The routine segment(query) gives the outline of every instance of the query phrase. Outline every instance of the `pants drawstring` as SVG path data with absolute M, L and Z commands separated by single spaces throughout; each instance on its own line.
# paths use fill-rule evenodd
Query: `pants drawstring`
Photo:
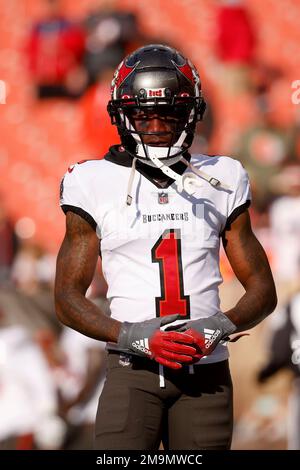
M 159 384 L 160 388 L 165 388 L 165 384 L 164 371 L 164 366 L 160 364 L 159 365 Z

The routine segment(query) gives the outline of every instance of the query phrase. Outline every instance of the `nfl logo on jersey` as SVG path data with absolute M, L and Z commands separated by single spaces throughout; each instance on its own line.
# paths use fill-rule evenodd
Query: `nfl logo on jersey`
M 168 193 L 162 192 L 158 194 L 158 203 L 161 204 L 167 204 L 169 202 L 168 197 Z

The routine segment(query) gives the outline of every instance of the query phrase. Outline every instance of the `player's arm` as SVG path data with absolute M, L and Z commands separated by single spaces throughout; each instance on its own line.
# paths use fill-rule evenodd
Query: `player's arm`
M 122 323 L 108 317 L 94 304 L 85 297 L 86 292 L 93 278 L 98 256 L 99 246 L 99 241 L 95 231 L 81 216 L 69 211 L 66 216 L 66 233 L 58 255 L 55 286 L 55 299 L 57 316 L 62 323 L 86 335 L 99 340 L 116 343 L 120 349 L 154 359 L 161 364 L 174 369 L 182 368 L 181 363 L 191 363 L 196 350 L 192 345 L 194 341 L 192 337 L 178 332 L 165 332 L 160 330 L 161 326 L 170 323 L 181 317 L 178 315 L 171 315 L 142 322 L 131 323 L 127 322 Z
M 235 307 L 225 312 L 216 312 L 213 316 L 190 321 L 180 327 L 178 331 L 185 332 L 194 338 L 195 342 L 202 351 L 201 356 L 211 354 L 221 340 L 225 339 L 232 333 L 242 331 L 253 327 L 261 321 L 275 309 L 277 301 L 275 286 L 268 261 L 265 252 L 252 231 L 249 214 L 247 210 L 237 217 L 227 228 L 222 237 L 225 251 L 235 274 L 245 289 L 245 293 Z M 205 334 L 209 330 L 211 334 L 210 340 L 206 340 Z
M 277 299 L 275 286 L 268 260 L 264 250 L 252 231 L 249 213 L 246 211 L 239 215 L 223 234 L 223 244 L 227 257 L 236 276 L 245 289 L 245 293 L 236 305 L 236 306 L 224 313 L 233 323 L 237 328 L 237 332 L 254 327 L 275 309 L 277 303 Z
M 95 231 L 88 222 L 78 215 L 70 211 L 66 215 L 66 233 L 57 258 L 57 263 L 55 285 L 55 296 L 56 312 L 60 321 L 66 325 L 88 336 L 99 340 L 117 342 L 121 324 L 117 321 L 107 316 L 93 303 L 85 297 L 86 292 L 93 278 L 99 253 L 99 240 Z

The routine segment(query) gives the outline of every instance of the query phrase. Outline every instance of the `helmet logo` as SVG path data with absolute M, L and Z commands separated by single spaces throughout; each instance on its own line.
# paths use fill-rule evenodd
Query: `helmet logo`
M 163 88 L 159 88 L 155 89 L 146 89 L 147 93 L 147 97 L 164 97 L 165 95 L 165 89 Z
M 128 66 L 125 61 L 124 59 L 119 65 L 116 71 L 115 72 L 111 85 L 111 92 L 113 96 L 116 92 L 116 91 L 128 76 L 128 75 L 132 73 L 138 64 L 140 62 L 136 62 L 133 66 Z
M 190 82 L 194 83 L 194 76 L 193 71 L 189 63 L 186 63 L 182 66 L 178 66 L 180 65 L 175 64 L 177 68 Z
M 141 88 L 139 91 L 138 95 L 140 99 L 144 99 L 156 97 L 163 97 L 170 98 L 172 94 L 171 90 L 168 88 Z
M 201 95 L 201 91 L 200 80 L 199 75 L 196 69 L 190 60 L 186 60 L 188 61 L 183 65 L 180 65 L 176 64 L 173 60 L 173 63 L 180 72 L 191 82 L 195 85 L 195 90 L 196 96 L 197 96 Z

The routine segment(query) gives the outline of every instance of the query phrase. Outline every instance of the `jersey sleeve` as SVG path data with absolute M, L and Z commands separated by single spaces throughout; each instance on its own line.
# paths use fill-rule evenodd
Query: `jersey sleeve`
M 250 206 L 251 202 L 251 192 L 249 178 L 248 174 L 240 162 L 236 161 L 237 165 L 236 175 L 234 188 L 232 192 L 229 197 L 228 204 L 227 218 L 226 225 L 227 229 L 233 221 L 243 212 Z
M 65 214 L 69 211 L 77 214 L 87 221 L 96 232 L 97 230 L 97 226 L 95 210 L 92 197 L 88 197 L 88 180 L 83 178 L 78 169 L 78 164 L 70 167 L 62 179 L 60 185 L 60 206 Z

